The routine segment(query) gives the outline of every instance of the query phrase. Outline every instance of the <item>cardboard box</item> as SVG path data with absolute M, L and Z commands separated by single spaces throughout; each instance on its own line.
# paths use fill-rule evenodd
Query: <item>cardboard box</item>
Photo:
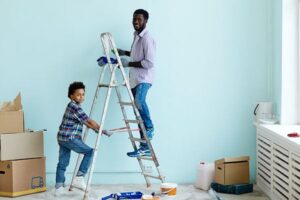
M 11 133 L 24 132 L 24 114 L 22 110 L 21 98 L 21 94 L 19 93 L 13 101 L 0 102 L 0 134 L 3 133 Z
M 41 131 L 37 131 L 39 132 L 26 133 L 4 134 L 0 134 L 0 161 L 10 160 L 25 159 L 31 158 L 44 157 L 44 149 L 43 132 Z
M 0 112 L 0 134 L 5 133 L 13 133 L 24 132 L 24 115 L 23 111 L 19 110 L 21 111 L 5 111 Z
M 46 191 L 46 187 L 45 164 L 45 158 L 38 158 L 34 159 L 21 160 L 9 161 L 0 161 L 0 196 L 4 196 L 13 197 L 39 192 Z
M 225 158 L 218 160 L 215 161 L 215 182 L 225 185 L 240 184 L 248 184 L 249 182 L 249 156 L 242 156 L 244 157 L 229 158 Z

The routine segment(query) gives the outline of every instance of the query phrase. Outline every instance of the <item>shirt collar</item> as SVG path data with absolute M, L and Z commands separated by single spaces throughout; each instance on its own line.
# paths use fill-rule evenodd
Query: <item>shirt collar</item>
M 136 32 L 135 30 L 135 35 L 138 35 L 140 37 L 144 37 L 144 35 L 149 31 L 145 28 L 142 32 L 138 34 L 137 30 Z
M 79 105 L 81 105 L 74 100 L 71 100 L 71 102 L 76 104 Z

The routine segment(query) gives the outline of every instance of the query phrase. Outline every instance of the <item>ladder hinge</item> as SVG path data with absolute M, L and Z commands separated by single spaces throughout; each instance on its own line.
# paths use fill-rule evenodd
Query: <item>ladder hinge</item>
M 114 85 L 104 84 L 99 84 L 99 87 L 107 87 L 107 88 L 111 87 L 109 88 L 113 87 L 117 87 L 117 86 L 113 84 Z
M 122 105 L 134 106 L 133 105 L 133 103 L 131 102 L 118 102 Z
M 127 119 L 123 120 L 128 123 L 142 123 L 144 121 L 140 120 L 125 120 Z

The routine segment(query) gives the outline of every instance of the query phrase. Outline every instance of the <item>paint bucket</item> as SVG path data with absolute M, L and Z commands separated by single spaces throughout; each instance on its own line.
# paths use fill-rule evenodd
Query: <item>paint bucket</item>
M 177 184 L 175 183 L 162 183 L 161 186 L 161 193 L 164 194 L 168 195 L 169 196 L 175 196 L 177 191 Z

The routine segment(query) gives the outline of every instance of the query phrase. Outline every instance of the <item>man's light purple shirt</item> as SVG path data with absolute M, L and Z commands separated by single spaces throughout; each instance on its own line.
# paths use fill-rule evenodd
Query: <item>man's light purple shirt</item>
M 152 84 L 154 79 L 154 58 L 156 49 L 156 45 L 154 40 L 149 33 L 148 30 L 144 29 L 140 34 L 134 33 L 134 40 L 131 49 L 131 61 L 134 62 L 141 62 L 141 63 L 143 67 L 142 68 L 132 67 L 130 68 L 129 75 L 129 79 L 131 88 L 135 88 L 138 84 L 143 83 L 148 83 Z

